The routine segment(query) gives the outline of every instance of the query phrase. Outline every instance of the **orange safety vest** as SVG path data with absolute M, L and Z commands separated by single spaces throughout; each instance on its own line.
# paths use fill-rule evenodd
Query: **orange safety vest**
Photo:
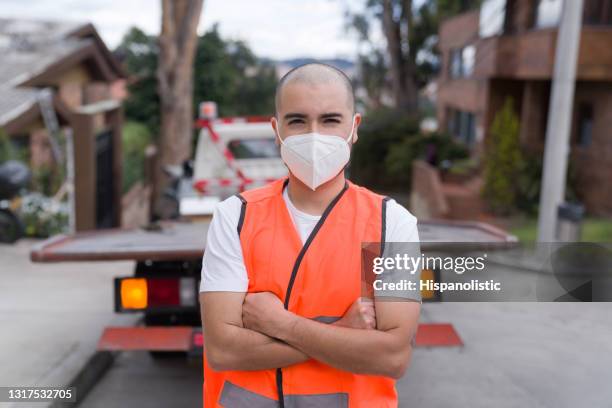
M 384 233 L 386 198 L 347 181 L 344 188 L 326 209 L 306 242 L 302 243 L 282 196 L 283 189 L 289 180 L 285 178 L 241 194 L 242 208 L 238 228 L 244 260 L 249 279 L 248 292 L 270 291 L 277 295 L 288 310 L 301 316 L 329 323 L 341 318 L 361 293 L 361 245 L 366 242 L 383 242 Z M 313 359 L 284 368 L 255 371 L 231 371 L 215 372 L 207 364 L 204 357 L 204 407 L 250 408 L 352 407 L 397 407 L 397 396 L 394 379 L 388 377 L 356 374 L 337 369 Z

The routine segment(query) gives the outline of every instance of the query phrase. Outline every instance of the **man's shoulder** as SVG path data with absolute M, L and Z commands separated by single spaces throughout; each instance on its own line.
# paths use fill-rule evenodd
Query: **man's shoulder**
M 246 191 L 239 194 L 239 197 L 243 202 L 252 203 L 268 199 L 279 195 L 280 192 L 282 192 L 283 186 L 287 181 L 287 178 L 281 178 L 268 183 L 263 186 L 254 188 Z
M 387 215 L 397 219 L 401 219 L 415 223 L 416 223 L 417 219 L 409 210 L 399 203 L 394 199 L 388 196 L 377 193 L 373 191 L 368 188 L 351 182 L 351 185 L 358 193 L 371 198 L 375 200 L 380 200 L 386 202 L 386 207 Z
M 233 195 L 216 204 L 213 218 L 220 217 L 226 219 L 230 219 L 237 218 L 239 215 L 241 210 L 242 202 L 241 198 L 237 195 Z
M 407 223 L 417 224 L 417 218 L 405 207 L 399 203 L 394 199 L 390 198 L 387 203 L 387 209 L 388 215 L 396 219 L 400 219 Z

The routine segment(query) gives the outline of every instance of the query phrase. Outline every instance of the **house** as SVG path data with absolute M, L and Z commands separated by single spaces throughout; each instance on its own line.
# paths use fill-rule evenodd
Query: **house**
M 484 0 L 479 9 L 460 14 L 444 21 L 439 28 L 439 48 L 442 58 L 441 73 L 438 80 L 437 117 L 441 127 L 472 148 L 473 155 L 481 155 L 494 117 L 506 99 L 511 96 L 520 122 L 520 141 L 525 150 L 542 156 L 544 147 L 557 35 L 563 0 Z M 572 122 L 570 162 L 575 172 L 577 194 L 591 214 L 612 215 L 612 189 L 604 187 L 612 185 L 612 42 L 612 0 L 584 0 L 583 24 L 581 34 Z
M 12 144 L 26 151 L 27 159 L 32 169 L 44 167 L 56 168 L 63 164 L 58 157 L 57 143 L 49 136 L 61 132 L 71 132 L 74 146 L 76 230 L 112 227 L 120 224 L 121 164 L 121 127 L 122 119 L 121 100 L 125 95 L 124 86 L 126 75 L 119 62 L 107 48 L 92 24 L 0 18 L 0 51 L 2 58 L 0 69 L 0 126 L 8 136 Z

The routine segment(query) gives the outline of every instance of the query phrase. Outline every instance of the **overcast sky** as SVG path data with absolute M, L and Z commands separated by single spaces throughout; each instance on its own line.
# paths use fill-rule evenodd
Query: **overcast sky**
M 223 38 L 244 39 L 258 56 L 282 59 L 305 56 L 319 58 L 343 57 L 353 59 L 356 52 L 356 40 L 352 34 L 348 35 L 344 28 L 344 10 L 349 0 L 204 0 L 204 7 L 198 31 L 202 33 L 218 22 Z M 137 26 L 150 34 L 158 34 L 160 24 L 160 0 L 0 0 L 0 16 L 42 19 L 84 21 L 92 21 L 111 50 L 119 43 L 123 35 L 130 26 Z M 383 41 L 377 32 L 374 40 Z

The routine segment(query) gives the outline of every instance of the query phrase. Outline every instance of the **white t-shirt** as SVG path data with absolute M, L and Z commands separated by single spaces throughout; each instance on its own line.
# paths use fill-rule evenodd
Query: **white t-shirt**
M 244 264 L 242 250 L 237 230 L 241 209 L 242 202 L 238 197 L 232 196 L 216 205 L 212 220 L 208 230 L 206 246 L 202 261 L 200 292 L 209 291 L 219 291 L 246 292 L 248 287 L 248 275 Z M 417 226 L 417 219 L 406 209 L 391 198 L 387 203 L 386 216 L 386 242 L 419 242 Z M 318 221 L 321 217 L 302 212 L 293 206 L 285 188 L 283 197 L 303 243 L 305 242 Z

